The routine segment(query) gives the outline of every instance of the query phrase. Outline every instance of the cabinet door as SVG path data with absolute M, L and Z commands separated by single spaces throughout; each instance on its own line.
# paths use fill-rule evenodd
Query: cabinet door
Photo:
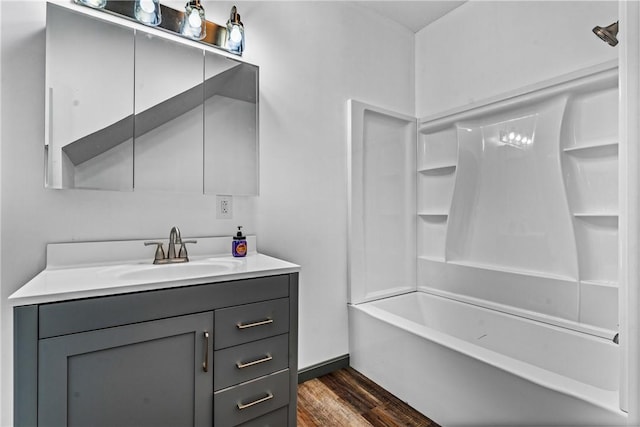
M 45 339 L 39 341 L 38 421 L 40 426 L 135 426 L 139 427 L 178 426 L 212 426 L 213 370 L 212 362 L 213 312 L 207 312 Z
M 45 134 L 47 159 L 46 186 L 53 188 L 83 188 L 131 191 L 133 187 L 134 77 L 134 30 L 69 10 L 57 4 L 47 3 L 46 30 L 46 100 L 44 117 L 47 127 Z M 109 67 L 105 64 L 119 64 Z
M 158 35 L 137 31 L 135 38 L 135 68 L 134 181 L 135 190 L 172 191 L 203 194 L 203 76 L 204 58 L 202 49 L 188 46 Z

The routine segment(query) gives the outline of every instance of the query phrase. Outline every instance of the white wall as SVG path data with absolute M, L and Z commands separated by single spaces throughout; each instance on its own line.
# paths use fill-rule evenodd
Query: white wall
M 185 235 L 230 235 L 240 223 L 248 233 L 257 233 L 261 251 L 301 264 L 300 343 L 300 367 L 304 367 L 347 353 L 346 268 L 346 100 L 352 97 L 410 114 L 414 107 L 413 33 L 351 4 L 339 2 L 237 2 L 247 33 L 246 61 L 260 65 L 260 114 L 261 196 L 257 198 L 234 198 L 234 219 L 215 221 L 215 198 L 201 195 L 77 190 L 47 190 L 43 188 L 45 0 L 24 1 L 2 0 L 0 28 L 2 126 L 0 175 L 1 236 L 0 290 L 1 336 L 1 403 L 0 426 L 12 425 L 12 312 L 6 298 L 45 267 L 45 246 L 47 242 L 167 237 L 170 227 L 177 224 Z M 232 2 L 203 2 L 210 21 L 226 22 Z
M 617 20 L 618 6 L 615 1 L 471 1 L 459 7 L 416 34 L 416 116 L 421 118 L 488 98 L 582 68 L 617 58 L 617 50 L 600 41 L 591 31 L 595 25 L 605 26 Z
M 241 2 L 238 6 L 247 30 L 247 59 L 260 65 L 260 164 L 261 194 L 258 201 L 258 226 L 260 246 L 262 250 L 302 265 L 300 287 L 300 367 L 304 368 L 348 352 L 347 317 L 347 195 L 346 191 L 347 115 L 347 99 L 354 98 L 389 109 L 413 114 L 413 34 L 396 24 L 347 2 L 257 2 L 250 5 Z
M 620 57 L 620 160 L 620 225 L 620 265 L 621 273 L 620 282 L 621 290 L 619 298 L 621 313 L 620 347 L 622 355 L 621 390 L 621 399 L 629 414 L 628 425 L 640 425 L 640 339 L 640 314 L 638 308 L 640 304 L 640 265 L 638 261 L 640 254 L 638 243 L 640 239 L 640 199 L 636 185 L 640 180 L 640 148 L 638 144 L 640 137 L 640 4 L 636 2 L 620 2 L 620 23 L 625 30 L 621 34 Z
M 44 97 L 45 1 L 33 1 L 23 2 L 2 0 L 0 4 L 2 9 L 0 61 L 3 79 L 1 89 L 2 114 L 1 159 L 1 252 L 7 256 L 2 257 L 0 267 L 1 343 L 3 351 L 1 357 L 1 426 L 12 426 L 12 312 L 6 298 L 45 267 L 45 245 L 49 242 L 140 238 L 167 238 L 172 225 L 180 226 L 183 236 L 206 235 L 231 235 L 238 224 L 243 224 L 247 233 L 256 233 L 256 198 L 234 198 L 234 219 L 215 221 L 215 197 L 173 193 L 139 193 L 79 190 L 44 190 Z
M 3 344 L 3 321 L 5 309 L 5 305 L 2 303 L 1 280 L 1 276 L 2 266 L 1 262 L 2 246 L 1 242 L 2 233 L 2 229 L 1 225 L 2 221 L 2 199 L 0 196 L 0 355 L 3 354 L 4 345 Z M 3 110 L 2 101 L 3 97 L 2 84 L 2 68 L 0 65 L 0 195 L 1 193 L 1 185 L 3 181 L 2 176 L 2 142 L 3 130 L 2 126 L 3 118 L 2 112 Z M 3 392 L 0 388 L 0 424 L 6 421 L 2 414 L 3 414 L 3 409 L 2 398 Z M 0 358 L 0 384 L 5 384 L 2 366 L 4 362 Z M 2 31 L 0 31 L 0 51 L 1 53 L 2 39 Z M 0 22 L 2 22 L 2 6 L 0 3 Z

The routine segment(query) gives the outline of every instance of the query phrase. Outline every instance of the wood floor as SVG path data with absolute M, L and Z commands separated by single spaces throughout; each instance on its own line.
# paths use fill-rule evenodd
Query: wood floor
M 352 368 L 346 368 L 321 377 L 304 382 L 298 386 L 298 406 L 297 419 L 298 427 L 389 427 L 403 426 L 420 427 L 439 427 L 436 423 L 427 418 Z

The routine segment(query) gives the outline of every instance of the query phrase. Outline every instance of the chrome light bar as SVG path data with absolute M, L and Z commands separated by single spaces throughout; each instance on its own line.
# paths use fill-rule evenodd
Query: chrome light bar
M 136 0 L 109 0 L 97 7 L 87 3 L 82 0 L 73 0 L 78 4 L 104 11 L 108 13 L 128 19 L 135 22 L 145 23 L 138 20 L 135 13 L 136 5 Z M 183 23 L 185 18 L 185 12 L 160 4 L 160 11 L 162 18 L 160 23 L 154 27 L 168 32 L 177 35 L 185 37 L 182 32 Z M 205 36 L 198 41 L 209 45 L 235 54 L 241 56 L 243 51 L 239 51 L 227 49 L 227 31 L 226 26 L 220 25 L 204 19 L 206 27 Z M 186 37 L 192 39 L 191 37 Z

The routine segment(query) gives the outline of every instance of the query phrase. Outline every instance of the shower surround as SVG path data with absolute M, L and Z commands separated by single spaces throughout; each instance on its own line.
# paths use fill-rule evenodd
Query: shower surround
M 618 208 L 617 67 L 607 63 L 461 110 L 420 121 L 351 100 L 350 265 L 350 350 L 353 366 L 441 424 L 624 424 L 625 414 L 620 408 L 619 385 L 622 372 L 619 347 L 613 340 L 618 331 Z

